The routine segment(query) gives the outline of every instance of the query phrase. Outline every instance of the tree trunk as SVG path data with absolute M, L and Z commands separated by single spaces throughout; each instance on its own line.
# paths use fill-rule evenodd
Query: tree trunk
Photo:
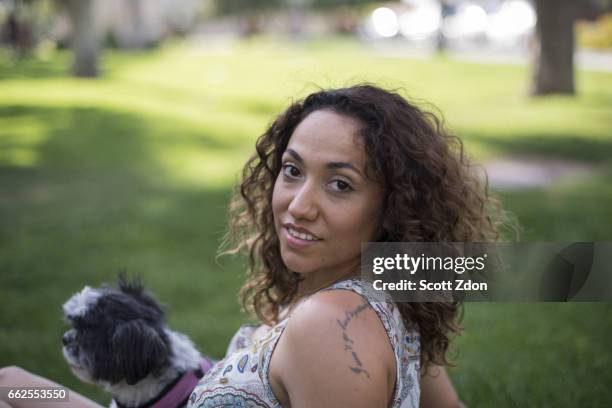
M 575 94 L 573 61 L 574 47 L 574 31 L 573 27 L 575 15 L 572 0 L 535 0 L 537 17 L 536 40 L 531 91 L 531 95 L 562 94 Z
M 15 56 L 19 58 L 25 56 L 34 46 L 33 32 L 32 28 L 33 24 L 31 16 L 31 10 L 26 9 L 31 5 L 22 1 L 14 1 L 9 13 L 4 27 L 0 27 L 5 33 L 0 32 L 0 35 L 5 34 L 8 44 L 12 49 Z
M 98 56 L 100 45 L 94 17 L 94 0 L 63 0 L 67 10 L 73 27 L 72 38 L 72 46 L 74 55 L 73 70 L 73 74 L 78 77 L 98 77 Z
M 447 40 L 443 33 L 443 28 L 444 20 L 452 13 L 451 0 L 441 0 L 440 3 L 440 26 L 436 34 L 436 43 L 435 41 L 436 49 L 437 53 L 444 53 L 447 48 Z
M 290 10 L 289 20 L 290 26 L 290 32 L 294 40 L 299 40 L 303 39 L 305 19 L 306 15 L 306 11 L 312 3 L 312 0 L 285 0 Z
M 145 49 L 147 45 L 145 19 L 143 12 L 143 8 L 147 6 L 140 0 L 128 0 L 126 3 L 126 7 L 130 17 L 130 30 L 128 31 L 129 35 L 127 37 L 127 48 L 136 49 Z
M 294 4 L 291 4 L 289 17 L 290 31 L 293 40 L 301 40 L 303 36 L 304 14 L 306 13 L 302 4 L 296 4 L 294 1 Z

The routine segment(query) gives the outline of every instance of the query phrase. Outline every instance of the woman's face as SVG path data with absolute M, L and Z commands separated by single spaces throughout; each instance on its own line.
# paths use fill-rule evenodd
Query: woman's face
M 312 287 L 317 287 L 349 273 L 358 271 L 361 243 L 373 240 L 381 222 L 383 193 L 379 185 L 365 176 L 366 156 L 358 131 L 359 123 L 352 118 L 334 113 L 329 110 L 318 110 L 308 115 L 296 128 L 282 157 L 282 169 L 275 183 L 273 195 L 273 211 L 276 231 L 279 237 L 282 260 L 290 270 L 302 274 Z

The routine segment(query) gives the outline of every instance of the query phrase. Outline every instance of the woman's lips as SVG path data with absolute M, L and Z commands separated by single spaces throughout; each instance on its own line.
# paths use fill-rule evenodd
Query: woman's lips
M 283 233 L 286 241 L 289 246 L 300 249 L 309 247 L 315 244 L 320 241 L 320 239 L 312 240 L 305 240 L 294 236 L 289 233 L 288 227 L 283 227 Z

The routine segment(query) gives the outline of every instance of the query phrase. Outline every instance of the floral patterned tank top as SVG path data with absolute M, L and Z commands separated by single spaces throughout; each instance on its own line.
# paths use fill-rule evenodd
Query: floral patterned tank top
M 283 408 L 275 396 L 269 382 L 269 367 L 273 351 L 290 317 L 290 314 L 272 328 L 262 337 L 255 341 L 250 340 L 258 325 L 248 324 L 241 326 L 230 342 L 225 358 L 219 361 L 203 376 L 190 396 L 188 408 L 251 407 L 264 407 Z M 419 382 L 420 360 L 420 337 L 418 332 L 406 330 L 398 308 L 391 302 L 382 302 L 368 294 L 360 280 L 351 279 L 336 283 L 321 290 L 341 289 L 354 291 L 364 297 L 380 319 L 386 331 L 393 349 L 396 361 L 396 383 L 391 408 L 415 408 L 419 406 L 420 387 Z

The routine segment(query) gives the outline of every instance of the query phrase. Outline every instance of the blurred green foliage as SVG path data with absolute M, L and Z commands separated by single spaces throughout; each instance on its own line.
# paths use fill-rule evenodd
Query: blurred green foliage
M 260 12 L 266 10 L 277 10 L 291 7 L 320 8 L 354 7 L 373 2 L 366 0 L 216 0 L 214 3 L 216 12 L 221 15 L 226 14 L 235 14 L 237 15 L 254 12 Z
M 237 14 L 239 15 L 263 11 L 272 9 L 276 9 L 283 4 L 283 0 L 218 0 L 214 2 L 215 8 L 215 12 L 220 15 L 231 14 Z
M 612 49 L 612 12 L 600 15 L 597 20 L 593 22 L 585 21 L 578 22 L 577 27 L 577 43 L 581 46 L 587 48 L 607 50 Z
M 74 378 L 61 357 L 61 335 L 66 328 L 61 319 L 61 304 L 81 287 L 113 281 L 120 267 L 142 276 L 150 289 L 169 307 L 170 326 L 189 335 L 205 353 L 221 358 L 232 334 L 248 318 L 240 313 L 236 294 L 245 274 L 244 259 L 214 258 L 224 232 L 226 205 L 243 163 L 253 150 L 255 139 L 288 102 L 321 87 L 342 86 L 364 81 L 399 89 L 417 103 L 444 112 L 448 126 L 465 141 L 467 150 L 480 162 L 510 155 L 579 160 L 596 165 L 596 175 L 591 179 L 528 190 L 502 192 L 503 204 L 515 213 L 524 227 L 524 240 L 612 240 L 612 74 L 577 71 L 580 95 L 532 100 L 526 96 L 527 67 L 475 64 L 436 58 L 428 60 L 399 58 L 366 52 L 356 43 L 345 40 L 295 44 L 258 38 L 231 44 L 174 44 L 149 53 L 106 53 L 102 80 L 77 80 L 64 75 L 70 56 L 58 52 L 49 60 L 0 61 L 0 350 L 0 365 L 16 364 L 64 384 L 106 404 L 107 394 Z M 612 306 L 601 304 L 467 304 L 464 323 L 468 331 L 456 342 L 459 354 L 451 374 L 467 406 L 611 406 L 612 358 L 607 341 L 612 337 Z

